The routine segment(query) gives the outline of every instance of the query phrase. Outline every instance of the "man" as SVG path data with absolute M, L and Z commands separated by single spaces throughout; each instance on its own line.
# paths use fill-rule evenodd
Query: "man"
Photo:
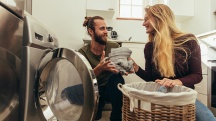
M 112 121 L 121 121 L 122 119 L 122 110 L 121 112 L 122 104 L 122 95 L 121 91 L 118 90 L 117 85 L 119 83 L 124 84 L 124 80 L 121 74 L 119 74 L 117 69 L 115 67 L 111 62 L 110 60 L 104 60 L 104 57 L 109 55 L 108 54 L 111 52 L 111 48 L 118 48 L 119 46 L 118 44 L 113 42 L 107 41 L 107 27 L 105 22 L 103 18 L 99 16 L 96 16 L 92 17 L 85 17 L 85 20 L 83 24 L 84 27 L 87 27 L 88 34 L 89 34 L 92 40 L 91 43 L 79 49 L 79 52 L 85 56 L 91 65 L 93 69 L 97 79 L 100 98 L 99 96 L 99 101 L 97 114 L 95 120 L 99 120 L 102 116 L 102 111 L 105 104 L 105 100 L 111 102 L 112 108 L 110 119 Z

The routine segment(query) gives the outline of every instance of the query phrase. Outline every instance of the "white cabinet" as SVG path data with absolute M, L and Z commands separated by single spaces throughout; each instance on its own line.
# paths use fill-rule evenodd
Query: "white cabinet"
M 203 80 L 199 83 L 195 85 L 195 90 L 198 92 L 197 99 L 205 105 L 207 106 L 207 84 L 208 80 L 207 75 L 208 77 L 207 72 L 207 67 L 203 62 L 202 64 L 202 75 L 203 73 L 202 77 L 203 75 Z
M 198 100 L 204 104 L 206 107 L 207 105 L 207 95 L 202 94 L 198 93 L 197 97 L 197 101 Z
M 176 18 L 177 23 L 178 22 L 182 22 L 194 16 L 194 0 L 144 0 L 147 7 L 147 5 L 161 4 L 165 4 L 169 6 L 174 13 Z
M 144 69 L 145 65 L 144 52 L 144 48 L 145 44 L 129 43 L 122 43 L 122 47 L 126 47 L 130 49 L 132 51 L 131 58 L 133 58 L 136 63 L 142 68 Z M 130 74 L 127 76 L 123 76 L 125 80 L 125 83 L 142 82 L 144 82 L 144 80 L 139 77 L 135 74 Z
M 112 0 L 87 0 L 86 11 L 87 16 L 94 16 L 98 15 L 103 17 L 106 18 L 112 18 L 114 14 L 115 10 L 114 12 L 114 1 Z
M 114 8 L 114 1 L 112 0 L 87 0 L 87 9 L 98 10 L 113 10 Z
M 195 89 L 198 93 L 202 94 L 207 95 L 207 75 L 203 75 L 203 80 L 199 83 L 195 85 Z
M 175 15 L 177 23 L 178 22 L 182 22 L 194 16 L 194 0 L 169 0 L 168 6 L 172 9 Z

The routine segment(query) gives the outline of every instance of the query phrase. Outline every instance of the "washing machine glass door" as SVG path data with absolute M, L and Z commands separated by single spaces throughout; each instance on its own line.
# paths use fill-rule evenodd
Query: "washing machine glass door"
M 18 89 L 20 77 L 19 75 L 20 69 L 20 59 L 13 54 L 3 48 L 0 47 L 0 121 L 16 121 L 18 118 L 18 103 L 19 99 L 18 94 Z
M 70 50 L 61 48 L 47 54 L 47 58 L 52 57 L 52 59 L 46 64 L 40 64 L 43 65 L 39 68 L 42 68 L 38 85 L 38 103 L 40 106 L 42 114 L 46 120 L 52 120 L 56 119 L 60 121 L 90 121 L 94 119 L 95 109 L 97 109 L 98 95 L 98 91 L 97 82 L 92 69 L 90 65 L 83 55 L 73 50 Z

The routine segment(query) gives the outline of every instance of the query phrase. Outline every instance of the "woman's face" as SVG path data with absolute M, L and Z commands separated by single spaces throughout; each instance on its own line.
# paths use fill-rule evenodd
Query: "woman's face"
M 144 25 L 146 29 L 146 33 L 151 34 L 151 33 L 155 33 L 155 30 L 150 22 L 150 21 L 155 25 L 156 22 L 153 16 L 146 13 L 144 18 L 143 27 Z

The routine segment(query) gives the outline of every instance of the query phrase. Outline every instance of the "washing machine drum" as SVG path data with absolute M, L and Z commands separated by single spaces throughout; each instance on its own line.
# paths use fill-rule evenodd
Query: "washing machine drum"
M 76 51 L 63 48 L 59 48 L 49 53 L 43 58 L 39 67 L 39 75 L 40 75 L 36 90 L 36 94 L 37 104 L 41 116 L 46 120 L 72 121 L 89 121 L 94 119 L 95 111 L 97 109 L 98 97 L 98 91 L 97 82 L 92 69 L 86 58 Z

